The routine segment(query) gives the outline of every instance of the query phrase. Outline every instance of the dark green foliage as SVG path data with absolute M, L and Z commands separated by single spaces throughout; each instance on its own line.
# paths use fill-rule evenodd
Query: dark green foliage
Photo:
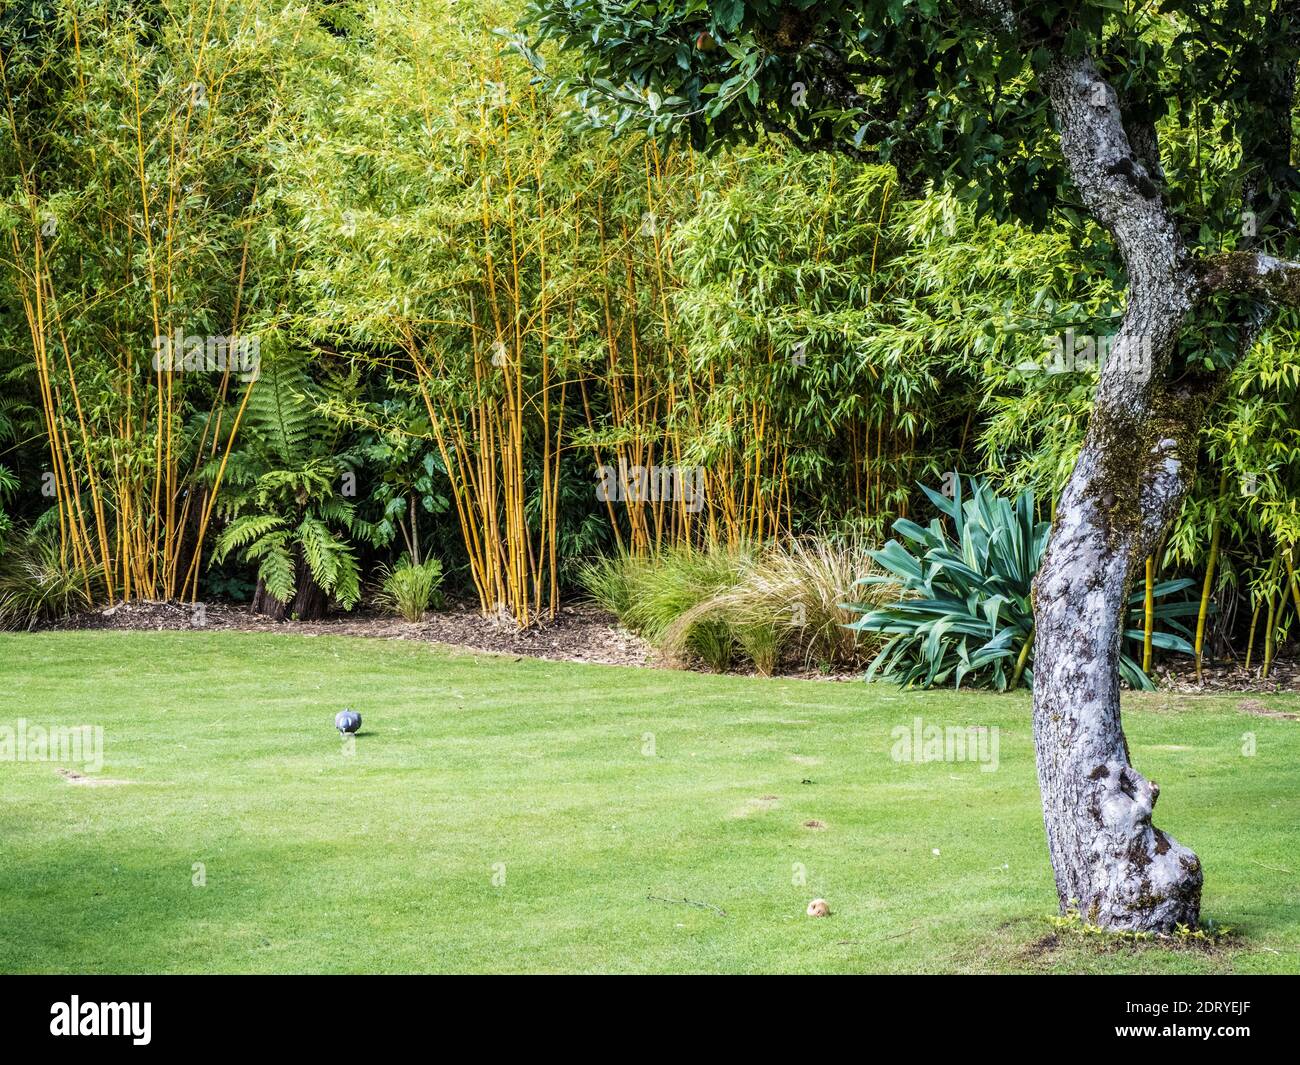
M 401 388 L 391 375 L 366 374 L 326 409 L 337 425 L 355 434 L 354 451 L 362 463 L 356 472 L 357 510 L 375 525 L 375 544 L 390 545 L 399 538 L 407 554 L 418 564 L 426 554 L 431 531 L 437 539 L 455 536 L 454 525 L 447 520 L 451 504 L 446 473 L 423 405 Z
M 217 540 L 213 561 L 218 562 L 237 550 L 246 562 L 256 562 L 258 578 L 273 597 L 285 604 L 295 597 L 303 564 L 317 585 L 347 609 L 360 599 L 360 576 L 350 535 L 375 540 L 379 530 L 357 519 L 354 505 L 340 494 L 345 475 L 353 473 L 356 456 L 336 450 L 340 440 L 316 409 L 320 390 L 307 374 L 305 357 L 276 342 L 264 346 L 260 377 L 251 386 L 239 450 L 231 456 L 225 475 L 218 511 L 230 521 Z M 214 480 L 220 467 L 214 462 L 207 472 Z
M 1294 10 L 1270 0 L 1237 0 L 1223 5 L 1177 0 L 1159 6 L 1115 2 L 978 4 L 951 0 L 892 0 L 886 3 L 757 0 L 706 4 L 687 0 L 632 6 L 591 0 L 530 0 L 516 45 L 540 70 L 546 67 L 536 48 L 551 42 L 579 57 L 580 70 L 554 77 L 556 90 L 572 94 L 592 123 L 688 137 L 698 148 L 779 133 L 806 149 L 828 150 L 892 163 L 909 189 L 938 176 L 998 216 L 1045 224 L 1057 213 L 1080 217 L 1036 76 L 1055 49 L 1072 55 L 1091 49 L 1135 126 L 1163 121 L 1196 135 L 1175 139 L 1162 187 L 1187 219 L 1188 238 L 1207 248 L 1240 234 L 1243 190 L 1259 212 L 1260 234 L 1286 234 L 1293 218 L 1276 196 L 1300 191 L 1300 174 L 1289 164 L 1289 118 L 1277 108 L 1278 91 L 1294 73 L 1300 47 Z M 1218 152 L 1219 146 L 1237 143 L 1242 152 Z

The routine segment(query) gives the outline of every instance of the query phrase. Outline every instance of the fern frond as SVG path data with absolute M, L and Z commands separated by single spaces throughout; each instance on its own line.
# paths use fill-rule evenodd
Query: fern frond
M 247 561 L 255 561 L 261 559 L 271 552 L 279 550 L 289 551 L 291 533 L 287 530 L 268 534 L 254 541 L 243 552 L 243 558 Z
M 305 560 L 315 580 L 326 592 L 333 593 L 340 573 L 339 554 L 346 551 L 344 545 L 339 542 L 324 523 L 308 514 L 297 527 L 297 536 L 302 547 Z
M 217 539 L 212 559 L 214 563 L 223 561 L 232 550 L 238 550 L 245 547 L 284 525 L 283 518 L 274 514 L 253 514 L 238 518 L 227 527 Z
M 349 531 L 354 531 L 356 524 L 365 524 L 356 517 L 354 505 L 335 498 L 322 501 L 316 509 L 322 520 L 339 524 Z
M 336 555 L 338 571 L 333 595 L 344 609 L 350 609 L 360 598 L 360 574 L 358 564 L 350 549 L 343 544 Z
M 296 595 L 295 568 L 293 558 L 286 544 L 273 545 L 268 541 L 269 548 L 258 569 L 258 576 L 270 594 L 283 603 L 289 603 Z
M 307 358 L 304 353 L 290 349 L 279 336 L 270 336 L 261 345 L 261 357 L 258 380 L 247 385 L 250 390 L 245 418 L 246 431 L 258 441 L 268 453 L 269 466 L 301 466 L 313 452 L 313 441 L 321 436 L 322 421 L 315 409 L 314 390 L 307 368 Z

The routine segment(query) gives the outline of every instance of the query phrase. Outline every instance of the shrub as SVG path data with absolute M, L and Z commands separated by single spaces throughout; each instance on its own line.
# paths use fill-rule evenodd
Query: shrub
M 729 669 L 737 637 L 725 621 L 709 613 L 698 613 L 697 608 L 734 587 L 752 550 L 746 546 L 726 546 L 714 543 L 702 548 L 687 544 L 664 547 L 651 554 L 635 555 L 625 552 L 586 564 L 579 572 L 580 581 L 595 601 L 615 614 L 630 629 L 645 638 L 672 659 L 696 655 L 717 671 Z
M 854 665 L 860 657 L 858 634 L 848 626 L 856 616 L 845 604 L 857 580 L 872 567 L 865 545 L 855 538 L 810 537 L 771 545 L 746 560 L 733 585 L 683 613 L 665 632 L 661 642 L 670 653 L 678 646 L 682 632 L 707 620 L 725 625 L 758 672 L 771 675 L 783 655 L 798 655 L 805 669 L 815 663 L 824 669 Z
M 0 555 L 0 628 L 34 628 L 37 624 L 59 620 L 77 611 L 88 609 L 93 604 L 90 592 L 91 581 L 97 578 L 97 571 L 63 560 L 57 546 L 38 534 L 29 533 L 11 538 Z
M 815 663 L 825 668 L 858 664 L 863 653 L 862 641 L 850 626 L 856 615 L 846 606 L 857 581 L 874 569 L 866 543 L 860 536 L 836 537 L 807 537 L 772 546 L 740 589 L 752 605 L 781 614 L 789 621 L 785 627 L 786 641 L 798 649 L 805 667 Z
M 848 627 L 855 615 L 845 604 L 857 579 L 872 566 L 864 543 L 857 537 L 818 537 L 771 544 L 761 550 L 751 546 L 678 546 L 640 557 L 623 553 L 586 564 L 579 577 L 590 596 L 671 658 L 701 657 L 712 669 L 726 670 L 737 651 L 765 675 L 773 673 L 783 656 L 797 654 L 805 668 L 815 662 L 823 668 L 852 665 L 860 659 L 858 635 Z
M 647 564 L 647 557 L 632 555 L 624 549 L 616 553 L 583 562 L 577 567 L 577 580 L 594 602 L 626 623 L 626 617 L 630 609 L 635 567 Z
M 443 580 L 442 564 L 437 559 L 429 559 L 417 565 L 404 555 L 393 570 L 381 569 L 383 578 L 381 591 L 377 599 L 379 603 L 411 622 L 421 621 L 431 606 L 441 602 L 440 588 Z
M 952 523 L 952 530 L 938 517 L 926 529 L 906 519 L 895 522 L 894 531 L 921 551 L 915 555 L 896 539 L 869 555 L 888 572 L 862 578 L 859 587 L 892 588 L 903 597 L 882 607 L 856 603 L 852 609 L 863 615 L 852 625 L 856 630 L 890 637 L 868 669 L 868 680 L 878 674 L 908 685 L 930 686 L 951 681 L 958 687 L 968 677 L 1004 690 L 1032 680 L 1033 615 L 1031 588 L 1051 527 L 1035 519 L 1033 494 L 1023 491 L 1013 505 L 980 481 L 971 481 L 972 496 L 964 502 L 958 478 L 952 500 L 925 488 L 926 495 Z M 1182 633 L 1155 632 L 1152 646 L 1191 654 L 1186 629 L 1174 619 L 1195 612 L 1195 603 L 1167 601 L 1170 596 L 1191 586 L 1192 580 L 1176 580 L 1155 586 L 1156 618 Z M 1121 656 L 1120 673 L 1131 687 L 1151 689 L 1151 682 L 1129 655 Z M 1140 620 L 1125 635 L 1140 642 L 1144 631 Z M 1142 607 L 1142 589 L 1129 599 L 1131 605 Z
M 748 546 L 713 543 L 701 548 L 687 544 L 665 548 L 629 566 L 628 605 L 622 617 L 631 628 L 643 635 L 672 659 L 697 656 L 717 672 L 730 668 L 737 636 L 725 618 L 697 608 L 734 587 L 753 552 Z

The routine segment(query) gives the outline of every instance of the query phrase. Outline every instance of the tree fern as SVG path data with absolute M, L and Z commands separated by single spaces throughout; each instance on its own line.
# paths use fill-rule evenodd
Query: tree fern
M 214 550 L 214 561 L 219 562 L 225 559 L 232 550 L 238 550 L 264 538 L 269 533 L 284 526 L 284 520 L 278 514 L 270 514 L 251 514 L 238 518 L 227 527 L 218 538 Z
M 296 594 L 295 563 L 288 532 L 265 537 L 249 549 L 254 558 L 260 553 L 261 559 L 258 569 L 258 576 L 269 593 L 283 603 L 289 602 Z
M 347 609 L 360 599 L 360 573 L 347 536 L 356 534 L 375 542 L 380 534 L 377 525 L 356 521 L 354 507 L 339 496 L 342 474 L 354 464 L 355 456 L 334 453 L 334 429 L 322 413 L 319 393 L 308 372 L 306 354 L 288 349 L 277 336 L 266 343 L 259 378 L 250 384 L 240 448 L 228 462 L 219 513 L 232 523 L 218 537 L 212 562 L 221 562 L 231 551 L 239 551 L 247 562 L 259 562 L 258 575 L 269 595 L 286 604 L 297 595 L 304 576 L 302 566 L 315 584 Z M 204 472 L 209 485 L 215 477 L 215 463 Z
M 307 354 L 289 348 L 278 335 L 273 335 L 261 344 L 262 356 L 257 379 L 246 386 L 250 389 L 245 417 L 246 430 L 280 465 L 291 467 L 303 464 L 310 455 L 313 437 L 320 429 L 313 402 L 314 388 L 307 367 Z

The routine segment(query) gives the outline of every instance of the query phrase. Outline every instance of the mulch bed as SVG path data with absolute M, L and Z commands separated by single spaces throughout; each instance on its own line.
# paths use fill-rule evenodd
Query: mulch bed
M 562 607 L 554 620 L 518 630 L 511 619 L 484 618 L 476 607 L 458 603 L 428 615 L 423 622 L 413 623 L 385 614 L 359 610 L 311 622 L 292 620 L 279 622 L 236 605 L 224 603 L 191 604 L 175 602 L 143 601 L 119 604 L 73 616 L 52 627 L 56 629 L 94 629 L 164 631 L 199 629 L 270 632 L 309 636 L 350 636 L 445 643 L 484 651 L 557 660 L 640 666 L 652 664 L 656 655 L 644 641 L 619 627 L 614 617 L 596 608 L 579 605 Z
M 1164 690 L 1213 694 L 1221 692 L 1281 692 L 1300 691 L 1300 654 L 1289 654 L 1284 658 L 1276 658 L 1271 665 L 1269 677 L 1261 680 L 1259 666 L 1254 660 L 1248 673 L 1240 663 L 1204 663 L 1201 681 L 1196 678 L 1194 666 L 1190 661 L 1185 664 L 1181 662 L 1175 668 L 1159 667 L 1159 687 Z
M 207 629 L 271 632 L 310 636 L 328 635 L 436 642 L 482 651 L 555 660 L 634 666 L 668 666 L 643 639 L 622 628 L 613 616 L 594 606 L 581 603 L 562 607 L 555 619 L 518 631 L 512 619 L 484 618 L 474 603 L 454 603 L 416 624 L 363 608 L 312 622 L 289 620 L 279 622 L 237 605 L 216 602 L 194 605 L 176 602 L 140 601 L 99 609 L 67 618 L 52 629 L 170 630 Z M 1275 659 L 1268 679 L 1260 680 L 1258 664 L 1248 672 L 1238 663 L 1206 663 L 1200 682 L 1190 661 L 1160 666 L 1158 685 L 1162 691 L 1207 693 L 1300 691 L 1300 653 Z M 783 674 L 807 679 L 848 680 L 860 676 L 860 671 L 828 673 L 791 671 Z

